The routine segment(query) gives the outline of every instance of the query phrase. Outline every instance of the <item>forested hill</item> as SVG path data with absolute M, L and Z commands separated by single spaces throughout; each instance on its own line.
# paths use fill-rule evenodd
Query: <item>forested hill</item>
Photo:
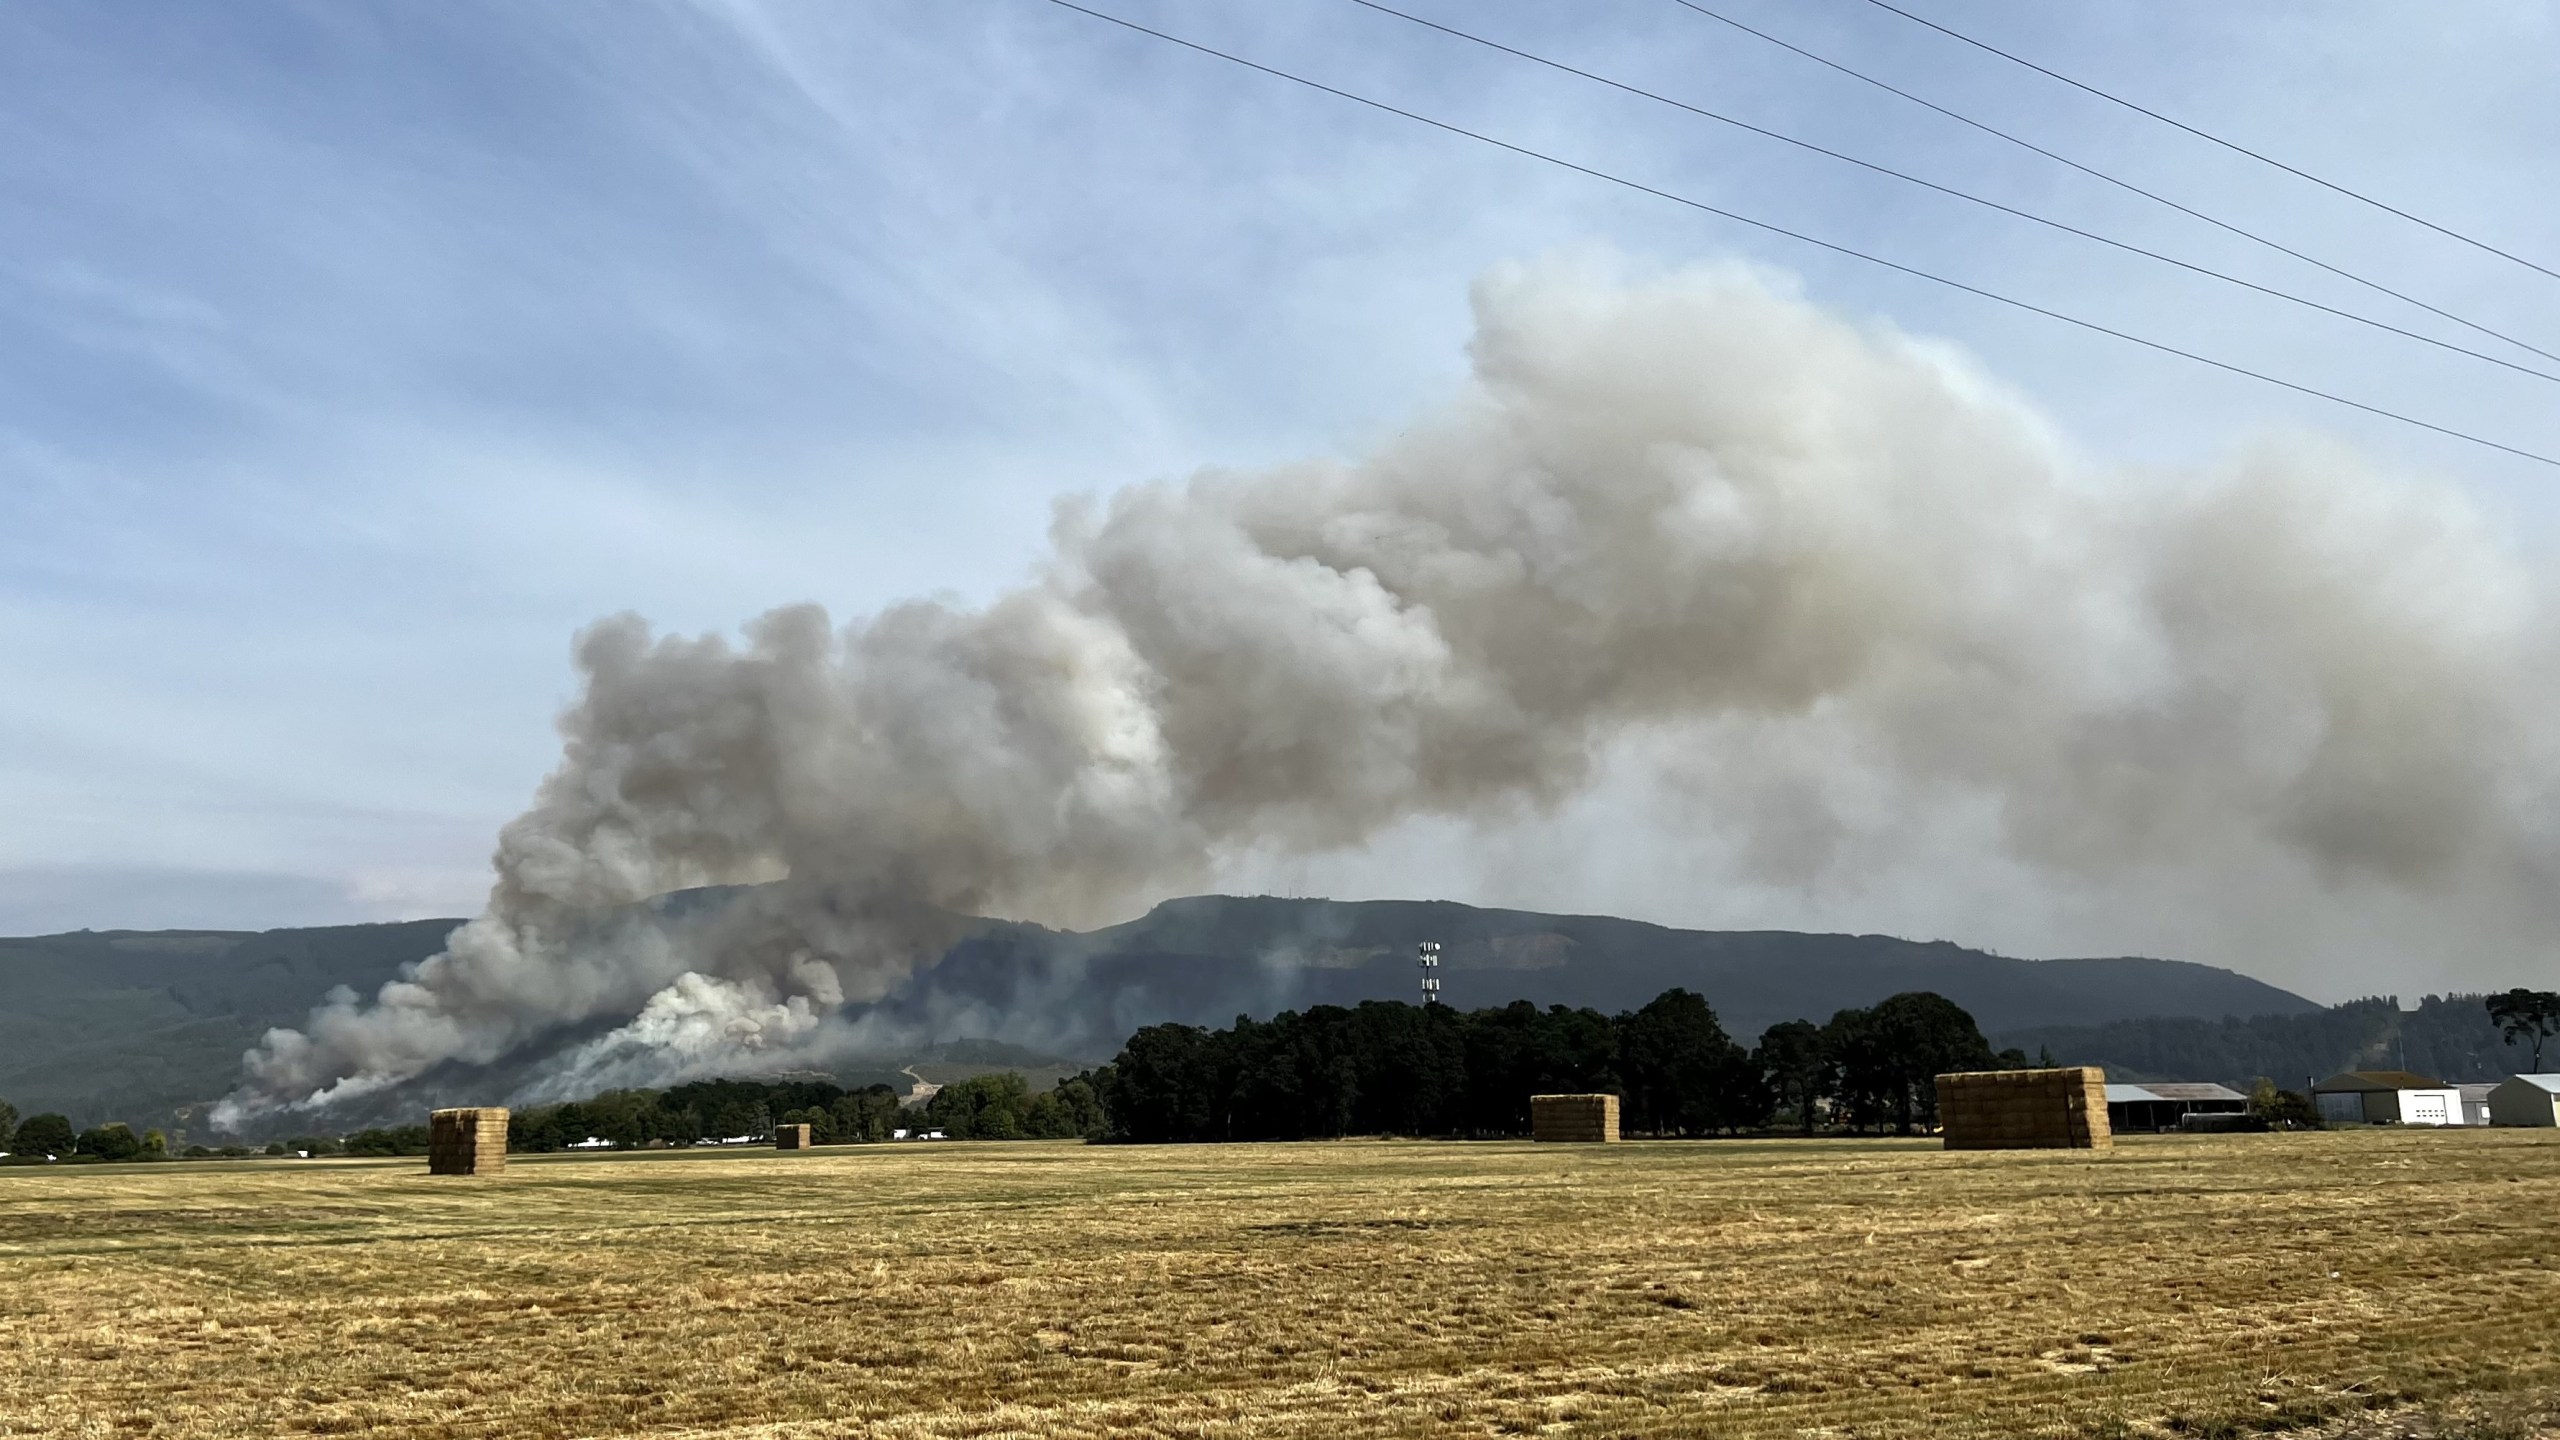
M 428 920 L 404 923 L 241 932 L 201 931 L 87 932 L 0 941 L 0 1095 L 26 1113 L 47 1111 L 157 1125 L 176 1105 L 218 1097 L 236 1082 L 243 1053 L 271 1026 L 298 1023 L 332 987 L 344 984 L 368 995 L 401 967 L 435 952 L 459 920 Z
M 950 1030 L 951 1018 L 972 1013 L 1008 1017 L 1000 1037 L 1063 1053 L 1106 1055 L 1136 1026 L 1166 1020 L 1212 1025 L 1312 1004 L 1419 998 L 1416 942 L 1443 944 L 1443 1000 L 1465 1009 L 1523 999 L 1617 1012 L 1639 1006 L 1675 985 L 1705 995 L 1732 1034 L 1749 1039 L 1772 1022 L 1829 1015 L 1911 989 L 1940 992 L 1972 1012 L 1986 1032 L 2163 1015 L 2210 1017 L 2312 1013 L 2314 1002 L 2223 968 L 2141 958 L 2020 960 L 1949 944 L 1873 936 L 1680 930 L 1626 919 L 1486 909 L 1445 902 L 1206 897 L 1173 900 L 1124 925 L 1082 934 L 1007 924 L 987 925 L 879 1007 L 928 1031 Z
M 2046 1048 L 2061 1062 L 2104 1066 L 2112 1079 L 2215 1081 L 2246 1090 L 2253 1077 L 2269 1077 L 2285 1088 L 2302 1089 L 2309 1080 L 2353 1068 L 2406 1069 L 2452 1082 L 2496 1080 L 2529 1067 L 2529 1048 L 2509 1045 L 2491 1021 L 2480 996 L 2429 996 L 2407 1013 L 2392 999 L 2360 1000 L 2305 1014 L 2210 1020 L 2178 1017 L 2125 1019 L 2098 1026 L 2022 1027 L 1997 1034 L 1995 1042 L 2035 1053 Z
M 977 1036 L 1080 1059 L 1107 1059 L 1138 1026 L 1169 1020 L 1215 1025 L 1315 1004 L 1417 998 L 1416 941 L 1443 943 L 1445 998 L 1465 1009 L 1522 999 L 1620 1012 L 1678 985 L 1703 994 L 1745 1042 L 1777 1020 L 1817 1019 L 1906 990 L 1934 990 L 1965 1006 L 1993 1036 L 2034 1027 L 2089 1026 L 2138 1017 L 2306 1014 L 2318 1008 L 2303 998 L 2223 969 L 2141 958 L 2032 961 L 1878 936 L 1686 931 L 1614 918 L 1482 909 L 1449 903 L 1198 897 L 1169 902 L 1130 923 L 1084 934 L 990 920 L 876 1006 L 918 1045 Z M 403 965 L 433 953 L 458 920 L 433 921 L 262 932 L 91 932 L 0 942 L 0 1094 L 20 1108 L 153 1123 L 174 1106 L 218 1097 L 236 1081 L 240 1055 L 270 1026 L 296 1024 L 336 984 L 369 994 Z M 681 897 L 680 909 L 718 905 L 717 892 Z

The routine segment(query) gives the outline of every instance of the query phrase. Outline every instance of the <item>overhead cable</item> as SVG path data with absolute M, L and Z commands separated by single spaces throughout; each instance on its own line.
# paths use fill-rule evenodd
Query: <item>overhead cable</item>
M 2352 189 L 2296 167 L 2036 63 L 1881 0 L 1867 0 L 1871 4 L 1944 35 L 2169 126 L 2445 236 L 2559 280 L 2560 272 Z
M 1704 202 L 1353 92 L 1068 0 L 1046 0 L 1050 4 L 1126 30 L 1470 140 L 1699 211 L 2132 344 L 2396 422 L 2556 468 L 2560 459 L 2548 456 L 2157 341 Z
M 2559 375 L 2188 261 L 1849 154 L 1655 92 L 1395 8 L 1378 0 L 1349 0 L 1352 4 L 1508 55 L 1932 191 L 2122 251 L 2362 325 L 2558 384 Z
M 2517 338 L 2148 189 L 1928 99 L 1691 0 L 1671 0 L 1675 4 L 2059 164 L 2375 292 L 2416 307 L 2475 332 L 2553 360 L 2560 360 L 2560 354 Z

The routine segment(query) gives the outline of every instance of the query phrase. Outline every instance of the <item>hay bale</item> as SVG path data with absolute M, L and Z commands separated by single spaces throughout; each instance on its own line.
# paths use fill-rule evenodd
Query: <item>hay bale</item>
M 2103 1070 L 2093 1066 L 2010 1071 L 1949 1073 L 1935 1077 L 1944 1144 L 1949 1149 L 2054 1148 L 2111 1148 L 2112 1136 L 2107 1117 Z
M 1619 1097 L 1611 1094 L 1532 1095 L 1531 1099 L 1532 1137 L 1535 1142 L 1558 1143 L 1616 1143 L 1620 1141 Z
M 813 1127 L 809 1123 L 777 1124 L 773 1131 L 773 1143 L 776 1150 L 793 1150 L 814 1148 Z
M 504 1107 L 443 1108 L 430 1113 L 430 1173 L 441 1175 L 494 1175 L 504 1172 L 510 1112 Z

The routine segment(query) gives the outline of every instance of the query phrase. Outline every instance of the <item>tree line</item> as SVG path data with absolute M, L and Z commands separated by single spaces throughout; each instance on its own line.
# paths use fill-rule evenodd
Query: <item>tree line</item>
M 907 1106 L 896 1091 L 883 1083 L 848 1089 L 827 1081 L 720 1079 L 687 1083 L 664 1090 L 621 1090 L 580 1101 L 511 1111 L 509 1150 L 541 1153 L 599 1140 L 618 1148 L 769 1139 L 777 1125 L 809 1124 L 816 1144 L 885 1142 L 899 1132 L 938 1131 L 947 1138 L 997 1140 L 1090 1138 L 1104 1131 L 1100 1103 L 1090 1076 L 1074 1077 L 1035 1095 L 1020 1074 L 997 1071 L 943 1086 L 921 1105 Z
M 2560 1059 L 2547 1043 L 2560 1033 L 2560 993 L 2519 989 L 2491 995 L 2428 995 L 2410 1012 L 2388 996 L 2354 1000 L 2308 1013 L 2240 1018 L 2147 1017 L 2098 1025 L 2030 1029 L 2005 1037 L 2118 1071 L 2216 1081 L 2244 1089 L 2254 1076 L 2272 1076 L 2297 1087 L 2345 1069 L 2405 1069 L 2451 1081 L 2500 1078 L 2511 1073 L 2535 1073 Z
M 77 1131 L 70 1120 L 61 1114 L 47 1113 L 21 1118 L 15 1106 L 0 1099 L 0 1147 L 12 1161 L 41 1163 L 59 1158 L 111 1162 L 166 1158 L 169 1149 L 164 1132 L 152 1128 L 138 1134 L 123 1122 L 110 1122 Z
M 996 1071 L 944 1086 L 916 1106 L 882 1083 L 849 1088 L 821 1079 L 714 1079 L 513 1110 L 508 1148 L 537 1154 L 599 1141 L 621 1149 L 769 1138 L 777 1125 L 807 1124 L 819 1144 L 886 1142 L 900 1131 L 959 1139 L 1078 1139 L 1127 1142 L 1279 1140 L 1370 1135 L 1465 1138 L 1526 1135 L 1531 1094 L 1608 1092 L 1621 1096 L 1625 1132 L 1679 1138 L 1782 1128 L 1912 1132 L 1936 1121 L 1934 1076 L 1945 1071 L 2021 1067 L 2031 1062 L 2019 1048 L 1995 1053 L 1967 1011 L 1933 992 L 1908 992 L 1867 1007 L 1769 1026 L 1749 1048 L 1731 1038 L 1705 998 L 1676 987 L 1630 1013 L 1518 1003 L 1469 1011 L 1386 1000 L 1283 1012 L 1264 1022 L 1243 1016 L 1223 1030 L 1169 1023 L 1138 1029 L 1111 1062 L 1034 1093 L 1020 1074 Z M 2219 1022 L 2138 1021 L 2108 1028 L 2120 1043 L 2140 1033 L 2162 1040 L 2137 1069 L 2184 1074 L 2174 1039 L 2209 1027 L 2231 1033 L 2369 1025 L 2384 1017 L 2406 1026 L 2410 1062 L 2424 1066 L 2435 1047 L 2477 1046 L 2478 1027 L 2539 1070 L 2547 1041 L 2560 1036 L 2560 993 L 2520 990 L 2485 997 L 2433 998 L 2406 1017 L 2388 1000 L 2338 1006 L 2318 1017 Z M 171 1159 L 166 1135 L 113 1122 L 80 1129 L 59 1113 L 26 1116 L 0 1099 L 0 1132 L 13 1163 Z M 247 1145 L 185 1146 L 183 1156 L 424 1155 L 429 1127 L 413 1124 Z M 2315 1124 L 2308 1098 L 2256 1081 L 2252 1109 L 2281 1122 Z
M 1810 1132 L 1817 1123 L 1908 1131 L 1934 1120 L 1936 1073 L 2027 1063 L 2019 1052 L 1995 1055 L 1968 1013 L 1934 993 L 1913 992 L 1815 1024 L 1799 1021 L 1771 1027 L 1751 1049 L 1733 1042 L 1704 998 L 1675 988 L 1633 1013 L 1519 1003 L 1467 1012 L 1390 1000 L 1289 1012 L 1216 1030 L 1170 1023 L 1137 1030 L 1113 1061 L 1034 1094 L 1018 1073 L 987 1073 L 944 1086 L 914 1107 L 884 1084 L 849 1089 L 825 1080 L 709 1079 L 658 1090 L 628 1089 L 510 1112 L 509 1150 L 542 1154 L 598 1142 L 622 1149 L 770 1138 L 776 1125 L 808 1124 L 817 1144 L 882 1142 L 901 1130 L 967 1140 L 1066 1139 L 1135 1142 L 1296 1139 L 1364 1134 L 1463 1137 L 1526 1135 L 1531 1094 L 1606 1091 L 1623 1095 L 1622 1126 L 1637 1134 L 1697 1136 L 1762 1128 L 1783 1115 Z M 18 1155 L 126 1160 L 166 1156 L 165 1138 L 114 1124 L 75 1134 L 61 1115 L 36 1116 L 22 1122 L 0 1101 L 0 1129 Z M 265 1155 L 419 1156 L 428 1150 L 428 1127 L 413 1124 L 268 1143 Z M 188 1157 L 260 1153 L 234 1145 L 186 1147 Z
M 2025 1066 L 2021 1052 L 1994 1053 L 1969 1013 L 1933 992 L 1908 992 L 1863 1009 L 1843 1009 L 1822 1025 L 1800 1020 L 1771 1027 L 1748 1049 L 1730 1038 L 1705 998 L 1675 987 L 1636 1011 L 1610 1016 L 1594 1009 L 1514 1004 L 1470 1011 L 1386 1001 L 1285 1012 L 1265 1022 L 1243 1017 L 1225 1030 L 1161 1024 L 1137 1031 L 1114 1061 L 1090 1077 L 1105 1112 L 1104 1138 L 1136 1142 L 1300 1139 L 1379 1134 L 1425 1137 L 1496 1137 L 1528 1134 L 1532 1094 L 1616 1092 L 1626 1132 L 1663 1136 L 1701 1136 L 1766 1128 L 1782 1119 L 1808 1131 L 1819 1125 L 1909 1132 L 1935 1120 L 1935 1075 L 1949 1071 Z
M 1698 1136 L 1759 1130 L 1781 1121 L 1809 1133 L 1818 1127 L 1911 1132 L 1935 1121 L 1935 1076 L 1946 1071 L 2025 1066 L 2022 1052 L 1995 1053 L 1968 1012 L 1937 994 L 1916 991 L 1837 1013 L 1824 1025 L 1800 1020 L 1770 1027 L 1751 1048 L 1733 1041 L 1704 997 L 1676 988 L 1627 1014 L 1523 1002 L 1471 1011 L 1387 1001 L 1284 1012 L 1266 1021 L 1243 1017 L 1222 1030 L 1170 1023 L 1140 1028 L 1112 1061 L 1035 1094 L 1018 1073 L 991 1072 L 942 1087 L 921 1105 L 907 1105 L 885 1084 L 847 1090 L 828 1081 L 720 1079 L 517 1109 L 510 1117 L 510 1149 L 540 1153 L 600 1142 L 619 1148 L 768 1139 L 777 1125 L 808 1124 L 817 1144 L 882 1142 L 901 1130 L 970 1140 L 1071 1139 L 1129 1142 L 1279 1140 L 1377 1134 L 1425 1137 L 1493 1137 L 1526 1135 L 1532 1094 L 1605 1091 L 1622 1095 L 1622 1129 L 1639 1135 Z

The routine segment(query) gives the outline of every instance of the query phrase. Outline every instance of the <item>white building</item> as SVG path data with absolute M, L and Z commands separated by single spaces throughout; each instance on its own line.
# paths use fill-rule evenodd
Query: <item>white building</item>
M 2454 1087 L 2460 1094 L 2462 1123 L 2471 1126 L 2487 1126 L 2493 1123 L 2490 1106 L 2490 1096 L 2498 1086 L 2494 1083 L 2463 1083 Z
M 2514 1075 L 2492 1090 L 2489 1102 L 2492 1124 L 2513 1126 L 2550 1127 L 2560 1126 L 2560 1074 Z
M 2324 1123 L 2396 1123 L 2408 1125 L 2457 1126 L 2467 1123 L 2460 1089 L 2434 1078 L 2403 1071 L 2353 1071 L 2338 1074 L 2315 1084 L 2311 1096 Z

